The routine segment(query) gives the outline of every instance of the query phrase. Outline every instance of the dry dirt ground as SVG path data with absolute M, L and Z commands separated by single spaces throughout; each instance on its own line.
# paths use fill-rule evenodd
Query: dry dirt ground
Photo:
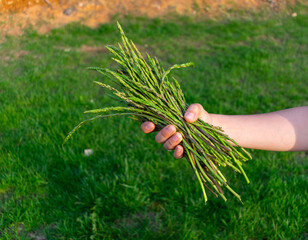
M 215 17 L 235 10 L 254 11 L 258 11 L 264 9 L 270 9 L 276 11 L 282 10 L 291 5 L 295 4 L 297 0 L 111 0 L 19 0 L 0 0 L 0 36 L 11 35 L 16 36 L 22 34 L 24 29 L 31 26 L 41 34 L 45 33 L 54 28 L 60 27 L 68 23 L 78 21 L 90 27 L 95 27 L 102 23 L 108 22 L 115 14 L 125 15 L 126 14 L 139 15 L 151 17 L 162 16 L 172 13 L 199 15 L 209 17 Z

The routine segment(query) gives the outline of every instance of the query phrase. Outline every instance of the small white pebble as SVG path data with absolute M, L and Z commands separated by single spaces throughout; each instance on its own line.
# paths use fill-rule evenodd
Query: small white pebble
M 88 156 L 92 155 L 94 151 L 92 150 L 94 149 L 84 149 L 84 155 L 88 157 Z
M 297 17 L 297 13 L 295 12 L 290 15 L 293 17 Z

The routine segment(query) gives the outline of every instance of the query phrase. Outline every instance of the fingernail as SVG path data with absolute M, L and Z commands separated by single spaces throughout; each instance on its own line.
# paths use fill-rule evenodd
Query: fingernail
M 185 113 L 185 118 L 189 120 L 194 120 L 194 118 L 195 114 L 193 113 L 187 113 L 186 115 Z
M 169 126 L 167 129 L 167 130 L 169 133 L 173 132 L 173 128 L 174 130 L 173 126 Z
M 177 140 L 178 142 L 179 138 L 178 134 L 174 134 L 174 136 L 173 137 L 176 142 Z
M 151 130 L 151 126 L 148 124 L 145 125 L 145 130 L 149 130 L 147 131 Z

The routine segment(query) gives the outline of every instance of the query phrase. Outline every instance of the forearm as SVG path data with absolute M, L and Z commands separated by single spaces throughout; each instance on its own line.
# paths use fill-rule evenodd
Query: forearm
M 228 115 L 210 114 L 213 125 L 222 127 L 226 134 L 233 138 L 237 143 L 246 148 L 260 149 L 274 151 L 297 151 L 308 150 L 308 107 L 296 107 L 298 108 L 293 108 L 270 113 L 251 115 Z

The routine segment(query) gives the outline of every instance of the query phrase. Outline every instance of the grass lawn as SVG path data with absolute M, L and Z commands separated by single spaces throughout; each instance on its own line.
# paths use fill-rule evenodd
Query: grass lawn
M 307 182 L 308 155 L 304 152 L 280 152 L 250 151 L 254 158 L 243 166 L 252 183 L 247 185 L 243 177 L 227 170 L 226 174 L 232 187 L 241 195 L 244 205 L 227 192 L 227 202 L 210 195 L 208 203 L 204 205 L 201 189 L 194 173 L 185 159 L 177 160 L 154 141 L 154 134 L 145 135 L 141 132 L 139 124 L 125 117 L 96 121 L 81 128 L 65 146 L 61 145 L 66 134 L 78 123 L 87 117 L 82 112 L 89 109 L 118 105 L 103 89 L 93 84 L 93 80 L 110 82 L 95 72 L 85 69 L 89 66 L 112 66 L 109 53 L 103 49 L 104 45 L 116 43 L 120 38 L 114 22 L 92 29 L 75 24 L 54 30 L 46 35 L 39 35 L 30 30 L 20 38 L 7 37 L 0 46 L 0 239 L 212 239 L 307 239 L 308 193 Z M 209 112 L 228 114 L 249 114 L 267 112 L 308 104 L 308 15 L 299 13 L 297 17 L 275 15 L 265 18 L 254 16 L 216 21 L 191 19 L 182 17 L 168 20 L 127 18 L 120 21 L 128 37 L 134 40 L 142 50 L 158 57 L 164 66 L 191 61 L 195 63 L 195 68 L 175 70 L 173 74 L 179 81 L 189 103 L 200 102 Z M 84 156 L 83 151 L 89 148 L 95 153 L 88 157 Z

